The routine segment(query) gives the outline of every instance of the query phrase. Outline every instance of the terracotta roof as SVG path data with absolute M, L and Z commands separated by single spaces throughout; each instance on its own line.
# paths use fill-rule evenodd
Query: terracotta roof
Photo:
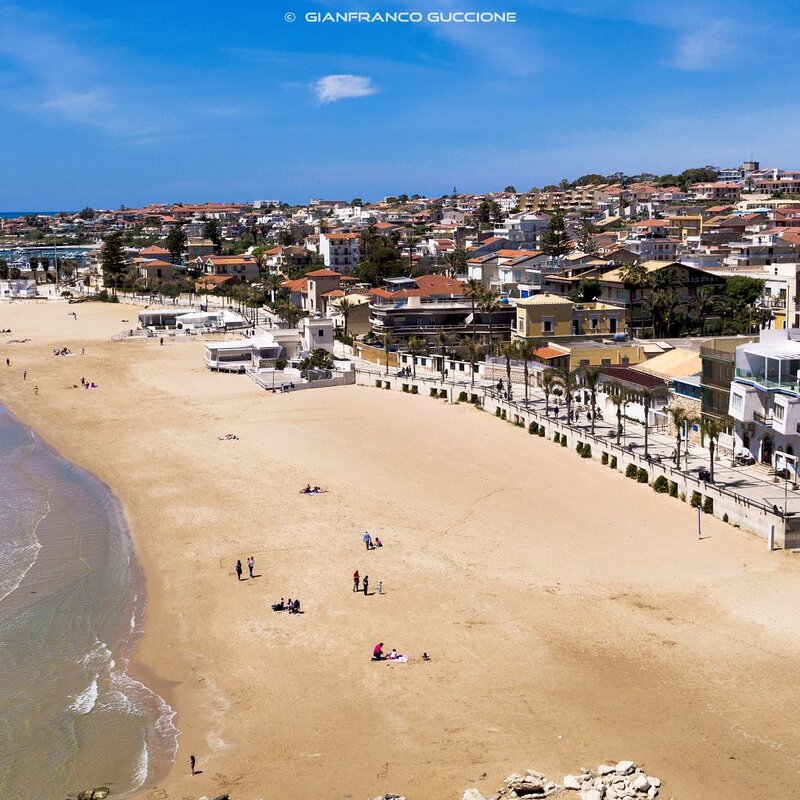
M 150 267 L 155 267 L 159 268 L 164 267 L 171 267 L 175 266 L 172 263 L 163 261 L 158 259 L 150 259 L 142 262 L 139 266 Z
M 196 285 L 200 286 L 205 285 L 219 285 L 231 281 L 238 280 L 235 276 L 215 275 L 210 275 L 199 278 L 196 282 Z
M 170 251 L 162 247 L 155 245 L 151 245 L 139 251 L 139 255 L 170 255 Z
M 329 269 L 319 269 L 308 273 L 307 272 L 305 277 L 309 278 L 322 277 L 340 277 L 339 273 Z
M 534 353 L 535 357 L 545 360 L 568 356 L 570 352 L 547 346 L 537 349 Z
M 304 277 L 299 279 L 291 280 L 287 280 L 281 283 L 281 288 L 287 288 L 291 292 L 295 292 L 295 291 L 303 293 L 307 291 L 307 281 Z
M 332 299 L 344 296 L 344 292 L 340 289 L 336 289 L 322 294 L 322 297 Z

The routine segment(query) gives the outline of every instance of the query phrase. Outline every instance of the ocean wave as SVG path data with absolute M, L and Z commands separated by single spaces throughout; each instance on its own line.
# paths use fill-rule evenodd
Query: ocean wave
M 142 787 L 147 779 L 149 772 L 149 753 L 146 739 L 145 739 L 136 764 L 133 777 L 133 783 L 132 790 L 134 791 Z
M 95 708 L 99 693 L 98 679 L 99 675 L 96 675 L 87 688 L 75 698 L 69 709 L 75 713 L 82 714 L 88 714 Z

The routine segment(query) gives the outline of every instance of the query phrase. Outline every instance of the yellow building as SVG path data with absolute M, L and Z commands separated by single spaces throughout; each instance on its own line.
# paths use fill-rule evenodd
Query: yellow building
M 513 338 L 517 340 L 551 341 L 560 337 L 591 336 L 611 336 L 624 329 L 625 309 L 619 306 L 601 302 L 576 303 L 565 297 L 546 293 L 542 293 L 516 301 L 516 322 Z

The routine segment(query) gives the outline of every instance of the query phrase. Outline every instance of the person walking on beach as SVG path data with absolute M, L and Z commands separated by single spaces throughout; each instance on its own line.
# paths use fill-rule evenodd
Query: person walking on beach
M 370 534 L 367 532 L 365 532 L 363 538 L 367 551 L 368 550 L 372 549 L 372 545 L 371 538 Z
M 27 370 L 24 370 L 23 375 L 23 380 L 27 380 Z
M 249 577 L 252 579 L 254 576 L 253 572 L 254 568 L 254 557 L 250 556 L 247 560 L 247 564 L 249 573 Z
M 365 597 L 368 593 L 368 584 L 369 582 L 368 575 L 365 575 L 363 579 L 363 590 Z
M 377 593 L 380 595 L 382 595 L 382 581 L 379 581 L 378 586 Z
M 163 346 L 164 344 L 164 336 L 160 337 L 160 346 Z
M 240 582 L 242 579 L 242 567 L 241 560 L 237 560 L 235 568 L 237 574 L 237 578 Z
M 11 367 L 11 363 L 9 358 L 7 358 L 6 361 L 7 366 Z
M 39 393 L 39 389 L 37 384 L 34 388 L 34 393 L 37 397 Z
M 358 592 L 359 590 L 360 578 L 358 569 L 353 573 L 353 579 L 354 583 L 353 592 Z
M 196 774 L 196 759 L 194 755 L 192 754 L 189 758 L 189 763 L 192 777 Z

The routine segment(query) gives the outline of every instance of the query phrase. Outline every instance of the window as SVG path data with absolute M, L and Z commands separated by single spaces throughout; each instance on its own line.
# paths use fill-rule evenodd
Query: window
M 601 366 L 610 366 L 612 361 L 608 358 L 603 358 L 605 359 L 601 359 Z
M 589 359 L 581 359 L 580 362 L 580 366 L 589 366 L 590 362 Z
M 743 403 L 744 399 L 742 395 L 734 392 L 732 395 L 732 408 L 736 410 L 741 411 L 743 407 Z
M 779 421 L 783 421 L 785 412 L 785 407 L 777 403 L 774 407 L 773 415 L 775 419 Z
M 542 333 L 548 333 L 552 332 L 552 319 L 542 319 Z
M 518 320 L 518 329 L 519 333 L 524 331 L 524 321 L 522 317 L 521 316 Z
M 599 322 L 598 318 L 594 317 L 593 316 L 590 320 L 590 325 L 592 330 L 597 330 L 599 326 Z
M 629 357 L 625 356 L 621 357 L 621 364 L 626 365 L 630 363 L 629 361 Z

